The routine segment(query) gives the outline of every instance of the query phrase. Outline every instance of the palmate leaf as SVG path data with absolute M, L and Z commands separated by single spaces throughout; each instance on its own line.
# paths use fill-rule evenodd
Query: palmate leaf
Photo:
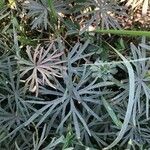
M 84 82 L 82 83 L 83 80 L 82 80 L 77 84 L 76 84 L 71 81 L 69 83 L 65 83 L 68 82 L 64 80 L 64 81 L 66 88 L 63 88 L 62 90 L 62 86 L 56 86 L 57 96 L 60 97 L 50 102 L 42 108 L 46 107 L 45 108 L 43 111 L 41 108 L 41 110 L 44 114 L 41 119 L 38 123 L 37 125 L 39 125 L 43 122 L 46 117 L 50 117 L 50 113 L 57 112 L 58 109 L 59 113 L 58 115 L 61 115 L 61 122 L 57 129 L 57 130 L 61 130 L 63 128 L 64 124 L 70 117 L 73 118 L 73 123 L 75 127 L 77 137 L 80 138 L 80 129 L 81 123 L 85 128 L 89 135 L 90 133 L 90 132 L 82 115 L 78 107 L 82 107 L 89 113 L 94 117 L 99 120 L 101 120 L 99 116 L 97 115 L 89 104 L 91 104 L 95 105 L 100 104 L 99 98 L 98 96 L 104 92 L 94 91 L 95 90 L 101 87 L 101 88 L 109 85 L 113 85 L 113 83 L 112 82 L 108 82 L 96 83 L 97 80 L 89 84 L 88 81 L 89 79 L 90 81 L 89 72 L 87 76 L 85 73 L 86 78 L 84 78 L 86 82 Z M 43 95 L 53 95 L 55 91 L 53 93 L 53 90 L 48 90 L 44 88 L 42 88 L 40 92 Z M 65 115 L 66 110 L 68 105 L 70 105 L 70 109 L 68 113 Z M 47 112 L 44 113 L 45 109 L 48 109 Z M 37 114 L 37 115 L 35 113 L 36 117 L 40 116 Z M 28 124 L 32 121 L 30 120 L 27 124 Z M 68 74 L 66 78 L 70 78 L 68 76 Z M 67 88 L 67 93 L 65 93 L 65 92 Z
M 25 98 L 26 100 L 25 94 L 26 90 L 24 86 L 21 85 L 20 80 L 20 76 L 19 72 L 16 73 L 13 69 L 12 67 L 16 68 L 14 67 L 16 66 L 12 63 L 11 65 L 10 58 L 8 58 L 8 64 L 7 62 L 6 66 L 8 69 L 8 70 L 7 74 L 1 75 L 0 82 L 0 88 L 3 92 L 1 94 L 1 100 L 7 102 L 10 108 L 12 108 L 11 110 L 15 109 L 14 111 L 17 115 L 18 113 L 25 118 L 27 118 L 29 115 L 31 110 L 34 110 L 34 108 L 26 103 L 25 102 Z M 12 65 L 14 66 L 11 66 Z
M 21 144 L 22 142 L 27 144 L 31 140 L 30 137 L 32 134 L 29 130 L 23 127 L 21 128 L 20 129 L 18 132 L 14 130 L 17 129 L 22 123 L 23 121 L 24 123 L 25 118 L 20 114 L 15 112 L 15 110 L 13 111 L 11 107 L 9 108 L 7 108 L 7 109 L 11 109 L 6 111 L 4 109 L 0 109 L 0 117 L 1 115 L 0 119 L 1 131 L 0 135 L 1 135 L 0 141 L 2 141 L 4 142 L 2 142 L 0 144 L 1 149 L 3 146 L 8 148 L 12 148 L 12 149 L 14 148 L 14 144 L 15 140 L 18 140 L 18 143 Z M 10 136 L 10 134 L 12 130 L 14 131 Z M 7 140 L 5 141 L 3 141 L 5 139 L 7 136 Z M 6 109 L 6 106 L 5 108 Z
M 98 105 L 94 108 L 97 109 L 99 112 L 100 116 L 101 114 L 102 121 L 100 121 L 95 118 L 91 118 L 91 115 L 84 111 L 82 113 L 84 117 L 84 118 L 86 121 L 91 134 L 91 136 L 89 136 L 89 135 L 83 126 L 83 129 L 81 131 L 81 140 L 85 145 L 90 147 L 92 144 L 94 149 L 95 148 L 102 149 L 103 147 L 108 145 L 106 141 L 109 139 L 110 140 L 111 140 L 110 138 L 116 135 L 115 134 L 115 133 L 108 129 L 110 128 L 109 125 L 108 116 L 104 110 L 103 112 L 103 105 Z M 98 110 L 102 110 L 102 112 L 101 112 Z
M 47 136 L 46 132 L 48 131 L 46 130 L 47 128 L 46 124 L 45 124 L 40 134 L 40 131 L 36 128 L 35 127 L 35 131 L 31 137 L 32 137 L 32 142 L 30 144 L 30 148 L 32 148 L 34 150 L 52 150 L 57 148 L 55 147 L 59 148 L 57 147 L 64 142 L 64 137 L 62 136 L 58 138 L 55 138 L 55 137 L 51 139 L 51 142 Z M 20 145 L 20 142 L 19 144 L 17 140 L 15 143 L 17 150 L 22 150 L 20 149 L 28 150 L 29 146 L 27 143 Z
M 58 1 L 52 0 L 43 0 L 39 1 L 27 0 L 24 3 L 24 7 L 27 11 L 28 10 L 27 16 L 31 17 L 32 18 L 31 27 L 32 25 L 31 29 L 40 28 L 44 28 L 46 31 L 50 25 L 50 28 L 54 29 L 57 24 L 58 17 L 60 17 L 59 14 L 59 13 L 63 13 L 67 10 L 65 8 L 69 5 L 66 5 L 65 1 L 57 0 Z
M 149 119 L 145 119 L 146 112 L 145 109 L 145 105 L 142 101 L 141 103 L 141 112 L 139 113 L 137 113 L 136 118 L 136 125 L 134 124 L 132 118 L 130 121 L 125 134 L 122 139 L 119 145 L 120 149 L 122 147 L 126 147 L 127 143 L 131 140 L 132 141 L 132 145 L 138 148 L 136 149 L 138 149 L 142 146 L 149 145 L 150 140 L 149 131 L 150 133 L 149 127 L 150 129 L 149 124 L 150 120 Z M 119 118 L 122 119 L 124 118 L 124 115 L 126 110 L 124 109 L 126 106 L 127 105 L 126 102 L 123 102 L 122 105 L 119 106 L 119 104 L 116 108 L 116 112 L 117 112 L 121 113 L 119 114 Z M 117 132 L 115 127 L 114 127 L 115 129 L 111 129 L 115 132 Z
M 77 5 L 84 5 L 85 7 L 85 11 L 84 9 L 82 13 L 76 17 L 78 19 L 84 16 L 92 16 L 88 20 L 86 19 L 83 24 L 83 28 L 81 29 L 80 34 L 84 33 L 85 31 L 89 31 L 91 27 L 95 28 L 95 29 L 99 28 L 104 29 L 109 29 L 111 27 L 115 29 L 120 29 L 121 27 L 118 22 L 116 18 L 115 19 L 115 15 L 122 15 L 122 16 L 126 15 L 123 9 L 124 9 L 123 7 L 119 6 L 115 3 L 115 5 L 114 6 L 114 1 L 110 1 L 104 0 L 106 1 L 100 0 L 89 0 L 86 2 L 80 3 Z M 94 26 L 91 25 L 95 24 L 94 25 Z M 87 10 L 88 9 L 90 10 Z
M 35 133 L 33 133 L 33 144 L 34 148 L 32 149 L 36 150 L 40 150 L 41 148 L 42 147 L 43 147 L 44 143 L 45 143 L 47 138 L 46 133 L 46 123 L 43 128 L 43 130 L 40 136 L 39 135 L 37 128 Z M 64 137 L 62 135 L 61 137 L 57 139 L 55 138 L 54 137 L 51 141 L 45 148 L 42 148 L 42 150 L 46 150 L 50 149 L 51 150 L 55 149 L 57 145 L 63 142 Z
M 15 67 L 16 66 L 12 63 L 11 65 L 10 58 L 8 58 L 8 62 L 6 65 L 6 66 L 8 69 L 7 74 L 1 75 L 0 82 L 1 97 L 0 98 L 1 103 L 0 112 L 0 118 L 1 132 L 5 134 L 4 135 L 1 139 L 0 137 L 0 141 L 4 142 L 0 143 L 0 147 L 3 147 L 3 143 L 5 143 L 6 141 L 3 141 L 3 140 L 7 137 L 7 144 L 4 144 L 5 146 L 8 145 L 8 147 L 14 149 L 14 144 L 13 142 L 18 139 L 20 139 L 19 142 L 20 144 L 20 141 L 25 143 L 29 143 L 28 142 L 29 137 L 26 137 L 31 134 L 29 133 L 31 132 L 27 129 L 23 128 L 19 130 L 18 135 L 17 133 L 16 135 L 17 131 L 15 131 L 22 123 L 26 121 L 28 117 L 32 114 L 32 112 L 36 110 L 31 104 L 25 103 L 26 98 L 25 94 L 24 89 L 25 88 L 20 85 L 19 71 L 16 75 L 16 71 L 14 71 Z M 12 68 L 13 65 L 13 70 Z M 27 133 L 27 136 L 25 136 L 26 135 Z
M 148 73 L 149 69 L 150 66 L 149 61 L 144 60 L 140 62 L 136 62 L 132 64 L 135 66 L 136 81 L 137 93 L 136 91 L 137 95 L 135 97 L 135 102 L 136 102 L 134 110 L 135 109 L 137 108 L 140 113 L 140 104 L 143 98 L 144 95 L 146 98 L 146 117 L 148 120 L 149 116 L 149 106 L 150 94 L 149 83 L 150 81 Z M 146 53 L 147 49 L 145 49 L 146 45 L 145 41 L 141 42 L 144 43 L 141 45 L 145 45 L 144 48 L 141 46 L 136 47 L 134 44 L 131 44 L 131 48 L 134 60 L 135 59 L 139 59 L 148 57 L 146 55 Z M 149 47 L 148 50 L 150 50 Z M 135 119 L 135 114 L 134 117 Z
M 32 47 L 27 47 L 27 51 L 26 51 L 29 60 L 27 60 L 23 58 L 19 59 L 18 62 L 19 63 L 21 67 L 20 66 L 21 77 L 24 77 L 24 75 L 26 79 L 25 81 L 27 87 L 29 84 L 29 90 L 33 92 L 37 91 L 36 92 L 36 97 L 38 94 L 39 84 L 44 85 L 45 83 L 51 87 L 55 88 L 53 81 L 53 76 L 60 77 L 62 77 L 61 73 L 61 69 L 62 71 L 64 67 L 62 65 L 63 61 L 60 60 L 60 58 L 63 54 L 63 51 L 59 52 L 58 48 L 57 50 L 54 43 L 51 43 L 46 50 L 45 48 L 39 45 L 32 51 Z M 30 71 L 31 73 L 29 76 L 27 75 Z
M 98 120 L 101 120 L 100 116 L 98 116 L 94 110 L 94 106 L 100 104 L 99 97 L 100 95 L 104 95 L 108 93 L 104 92 L 100 92 L 99 89 L 102 88 L 115 84 L 112 82 L 98 82 L 97 78 L 94 79 L 90 77 L 91 71 L 86 68 L 88 67 L 83 67 L 78 74 L 78 63 L 77 65 L 78 60 L 85 59 L 83 58 L 88 57 L 92 54 L 82 54 L 87 47 L 88 45 L 88 41 L 83 45 L 79 44 L 79 43 L 75 45 L 68 55 L 67 60 L 67 69 L 68 70 L 64 71 L 63 78 L 63 82 L 58 82 L 60 81 L 55 78 L 55 89 L 49 89 L 42 87 L 41 88 L 39 92 L 40 94 L 44 96 L 51 97 L 50 101 L 45 102 L 41 102 L 44 106 L 40 109 L 33 115 L 30 118 L 24 125 L 28 125 L 32 122 L 37 118 L 39 118 L 38 121 L 36 125 L 39 126 L 48 119 L 51 124 L 49 125 L 53 127 L 53 123 L 58 117 L 60 121 L 61 122 L 57 128 L 57 131 L 63 132 L 63 129 L 65 125 L 70 119 L 73 121 L 72 125 L 75 129 L 76 134 L 77 138 L 80 138 L 80 132 L 82 125 L 90 136 L 91 135 L 90 131 L 88 128 L 87 124 L 82 115 L 82 111 L 80 108 L 84 109 L 90 115 Z M 36 104 L 40 104 L 40 102 L 32 101 L 27 101 L 30 103 Z M 52 97 L 57 97 L 53 100 Z
M 39 27 L 43 27 L 42 26 L 46 29 L 47 29 L 47 26 L 49 22 L 48 17 L 48 9 L 41 3 L 36 2 L 36 1 L 31 0 L 29 1 L 25 1 L 25 4 L 24 5 L 27 10 L 29 10 L 28 15 L 29 16 L 33 18 L 34 18 L 31 24 L 32 25 L 32 29 Z
M 141 106 L 140 106 L 142 101 L 144 100 L 146 104 L 145 107 L 146 113 L 146 117 L 148 120 L 149 116 L 149 106 L 150 94 L 149 85 L 150 81 L 149 74 L 149 69 L 150 65 L 149 62 L 149 58 L 147 58 L 147 51 L 149 51 L 150 49 L 149 45 L 146 44 L 145 41 L 141 41 L 143 42 L 137 47 L 132 43 L 131 44 L 131 50 L 133 59 L 132 63 L 135 68 L 134 70 L 135 78 L 135 93 L 134 102 L 135 100 L 133 115 L 133 121 L 135 125 L 136 123 L 136 115 L 141 112 Z M 125 90 L 119 94 L 116 98 L 113 99 L 116 101 L 122 101 L 126 100 L 128 96 L 127 91 L 128 93 L 128 80 L 122 82 L 124 82 L 124 83 L 122 87 Z M 135 60 L 137 61 L 134 61 Z

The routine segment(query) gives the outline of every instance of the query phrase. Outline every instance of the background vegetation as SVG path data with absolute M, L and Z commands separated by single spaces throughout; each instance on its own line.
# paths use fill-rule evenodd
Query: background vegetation
M 74 150 L 121 149 L 132 149 L 141 150 L 150 148 L 150 108 L 149 104 L 150 96 L 150 31 L 150 13 L 148 0 L 54 0 L 1 0 L 0 3 L 0 149 L 3 150 L 68 150 Z

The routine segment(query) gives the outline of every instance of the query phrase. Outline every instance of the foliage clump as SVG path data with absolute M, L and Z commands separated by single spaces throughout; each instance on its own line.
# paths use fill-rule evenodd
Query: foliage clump
M 0 5 L 0 97 L 0 149 L 34 150 L 73 149 L 110 149 L 114 147 L 117 149 L 149 149 L 150 141 L 149 103 L 150 97 L 150 52 L 149 33 L 145 31 L 124 31 L 122 22 L 119 18 L 127 18 L 131 13 L 126 11 L 127 6 L 132 5 L 131 11 L 137 9 L 141 6 L 147 10 L 147 12 L 142 9 L 143 16 L 148 14 L 148 8 L 149 4 L 146 0 L 136 7 L 131 0 L 127 3 L 123 1 L 111 0 L 34 0 L 1 0 Z

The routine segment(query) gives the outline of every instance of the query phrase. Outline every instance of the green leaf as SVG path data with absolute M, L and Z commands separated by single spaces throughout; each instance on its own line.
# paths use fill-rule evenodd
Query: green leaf
M 122 123 L 117 117 L 115 113 L 108 102 L 106 101 L 104 97 L 101 97 L 105 108 L 112 119 L 115 124 L 119 127 L 121 128 L 122 127 Z
M 141 31 L 127 30 L 102 30 L 96 29 L 98 30 L 90 31 L 93 32 L 107 34 L 113 34 L 125 36 L 143 36 L 150 37 L 150 32 L 148 31 Z
M 57 21 L 57 17 L 58 17 L 53 3 L 53 0 L 48 0 L 48 4 L 50 11 L 51 16 L 52 18 L 52 22 L 55 24 Z

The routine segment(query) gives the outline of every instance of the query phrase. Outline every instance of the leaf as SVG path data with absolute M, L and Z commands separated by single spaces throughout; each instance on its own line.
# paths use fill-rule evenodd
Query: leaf
M 107 34 L 113 34 L 125 36 L 143 36 L 150 37 L 150 32 L 148 31 L 140 31 L 126 30 L 94 30 L 90 32 L 102 33 Z
M 50 144 L 41 150 L 51 150 L 55 149 L 55 148 L 58 144 L 63 143 L 64 139 L 64 136 L 62 136 L 57 139 L 53 138 Z
M 26 51 L 28 58 L 29 59 L 20 58 L 19 56 L 18 61 L 18 62 L 20 65 L 21 78 L 24 78 L 22 77 L 26 76 L 26 78 L 25 80 L 27 88 L 29 85 L 29 91 L 37 93 L 36 94 L 37 97 L 39 93 L 39 85 L 43 85 L 47 84 L 49 86 L 53 88 L 55 88 L 54 81 L 54 77 L 56 77 L 61 78 L 62 76 L 61 71 L 66 68 L 61 65 L 65 62 L 63 61 L 61 61 L 60 57 L 62 56 L 64 52 L 62 51 L 60 52 L 53 47 L 55 47 L 55 43 L 52 42 L 47 48 L 48 49 L 45 49 L 39 45 L 32 51 L 33 47 L 31 47 L 27 46 L 27 50 Z M 31 72 L 30 73 L 30 74 L 27 73 Z
M 112 119 L 113 121 L 116 125 L 117 126 L 121 128 L 122 127 L 122 123 L 117 117 L 115 113 L 109 104 L 105 99 L 104 97 L 101 97 L 102 100 L 105 108 Z
M 111 1 L 97 0 L 99 1 L 88 0 L 88 1 L 83 3 L 79 3 L 77 4 L 85 7 L 84 11 L 81 11 L 81 15 L 80 13 L 76 18 L 81 20 L 83 25 L 83 26 L 80 30 L 79 35 L 82 35 L 85 31 L 89 31 L 91 27 L 92 28 L 98 29 L 96 28 L 107 29 L 112 28 L 116 29 L 120 29 L 121 27 L 117 19 L 116 15 L 121 16 L 127 16 L 125 12 L 123 7 L 119 6 L 117 3 L 117 1 Z M 85 17 L 88 17 L 84 20 L 85 19 L 81 19 Z
M 48 5 L 50 10 L 50 14 L 52 15 L 50 15 L 52 19 L 53 25 L 54 26 L 56 24 L 58 16 L 57 15 L 53 2 L 53 0 L 48 0 Z
M 16 141 L 15 142 L 16 148 L 17 150 L 21 150 L 18 145 Z
M 27 126 L 32 122 L 38 117 L 40 116 L 38 115 L 42 115 L 43 112 L 50 107 L 51 104 L 48 104 L 46 105 L 39 110 L 35 113 L 24 123 L 23 122 L 24 126 Z
M 31 0 L 29 1 L 25 1 L 25 4 L 24 2 L 25 9 L 29 10 L 28 15 L 28 16 L 33 18 L 33 21 L 31 22 L 32 28 L 30 29 L 32 29 L 44 26 L 44 27 L 47 31 L 48 22 L 49 24 L 48 17 L 48 12 L 47 7 L 46 7 L 41 3 L 36 2 L 36 1 Z
M 128 102 L 127 109 L 123 124 L 121 129 L 117 137 L 110 145 L 103 149 L 109 149 L 115 146 L 122 138 L 126 130 L 131 117 L 134 103 L 134 99 L 135 87 L 135 81 L 134 72 L 132 67 L 128 60 L 120 53 L 114 48 L 111 45 L 107 44 L 120 56 L 124 63 L 127 68 L 129 76 L 129 98 Z

